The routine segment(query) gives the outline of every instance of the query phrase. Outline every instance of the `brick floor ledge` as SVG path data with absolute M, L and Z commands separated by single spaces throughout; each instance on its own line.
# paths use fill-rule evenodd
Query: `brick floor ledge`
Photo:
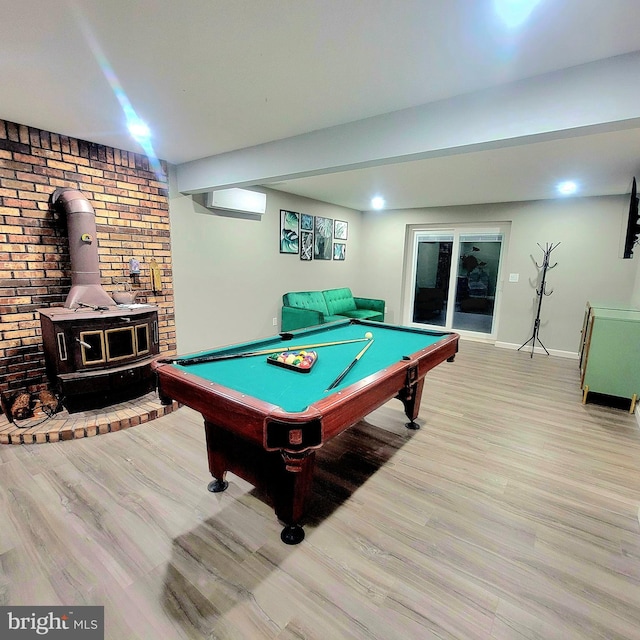
M 71 414 L 64 410 L 49 418 L 43 412 L 36 410 L 32 418 L 11 423 L 4 414 L 0 416 L 0 444 L 37 444 L 62 441 L 94 436 L 124 429 L 147 422 L 172 412 L 179 408 L 179 404 L 174 402 L 170 405 L 162 405 L 154 391 L 139 398 L 100 409 L 83 411 Z

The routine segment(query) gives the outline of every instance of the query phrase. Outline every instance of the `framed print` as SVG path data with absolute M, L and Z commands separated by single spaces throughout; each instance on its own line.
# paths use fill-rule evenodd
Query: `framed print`
M 332 241 L 333 219 L 316 216 L 314 218 L 314 259 L 319 260 L 332 260 Z
M 300 214 L 292 211 L 280 210 L 280 253 L 291 254 L 299 254 L 299 222 Z
M 334 240 L 347 240 L 348 230 L 348 224 L 346 221 L 336 220 L 334 222 Z
M 311 261 L 313 257 L 313 231 L 301 231 L 300 238 L 300 259 L 304 261 Z
M 333 242 L 333 260 L 345 260 L 346 254 L 346 244 L 342 242 Z
M 300 219 L 300 231 L 313 231 L 313 216 L 308 214 L 301 214 Z

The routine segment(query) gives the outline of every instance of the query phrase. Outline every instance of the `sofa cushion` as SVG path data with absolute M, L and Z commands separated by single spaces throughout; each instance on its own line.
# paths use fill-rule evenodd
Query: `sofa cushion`
M 347 312 L 356 310 L 356 305 L 351 290 L 348 288 L 338 288 L 323 291 L 322 293 L 326 302 L 328 312 L 333 315 L 343 315 Z
M 369 320 L 382 321 L 383 317 L 379 312 L 371 310 L 363 309 L 354 309 L 356 310 L 346 311 L 342 314 L 344 317 L 358 319 L 365 319 Z
M 320 312 L 324 314 L 328 313 L 327 305 L 324 297 L 321 291 L 309 291 L 307 292 L 290 292 L 283 295 L 283 304 L 286 306 L 303 309 L 308 309 Z

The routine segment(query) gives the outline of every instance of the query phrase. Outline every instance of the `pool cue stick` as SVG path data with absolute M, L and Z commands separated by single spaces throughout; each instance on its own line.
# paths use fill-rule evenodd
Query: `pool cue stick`
M 277 348 L 255 351 L 226 354 L 214 354 L 182 359 L 178 358 L 167 362 L 183 365 L 189 365 L 198 364 L 223 360 L 272 354 L 286 351 L 303 350 L 365 341 L 369 338 L 351 339 L 350 340 L 311 344 L 286 347 L 281 346 Z
M 336 387 L 344 378 L 355 365 L 373 343 L 374 339 L 372 337 L 366 346 L 357 354 L 353 360 L 345 369 L 331 384 L 327 389 L 327 391 L 332 389 Z

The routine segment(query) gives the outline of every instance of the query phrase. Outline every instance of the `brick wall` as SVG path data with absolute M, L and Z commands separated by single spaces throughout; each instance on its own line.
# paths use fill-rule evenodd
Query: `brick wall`
M 124 290 L 123 280 L 130 282 L 128 267 L 130 257 L 139 260 L 141 268 L 139 279 L 133 286 L 138 293 L 137 301 L 156 305 L 159 309 L 160 349 L 164 352 L 175 352 L 175 331 L 167 180 L 153 172 L 145 156 L 0 120 L 0 391 L 9 394 L 19 391 L 37 392 L 48 387 L 45 369 L 38 309 L 50 306 L 63 306 L 71 285 L 69 252 L 65 220 L 49 208 L 49 197 L 59 187 L 77 188 L 88 198 L 96 213 L 97 240 L 102 286 L 109 292 Z M 161 295 L 152 292 L 148 264 L 154 258 L 161 269 L 163 284 Z

